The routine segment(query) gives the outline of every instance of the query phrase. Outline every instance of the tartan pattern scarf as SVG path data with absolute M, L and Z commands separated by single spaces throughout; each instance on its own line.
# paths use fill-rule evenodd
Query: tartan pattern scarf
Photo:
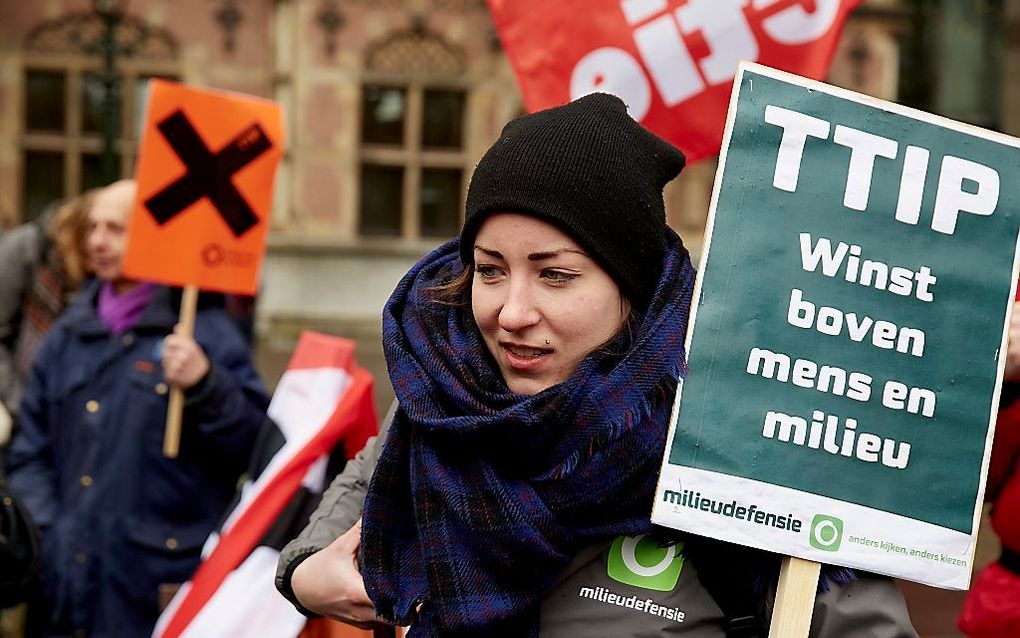
M 75 289 L 75 285 L 66 274 L 56 246 L 49 245 L 46 249 L 45 254 L 33 273 L 30 285 L 25 296 L 22 319 L 15 351 L 15 362 L 18 372 L 22 379 L 27 379 L 36 354 L 52 324 L 68 305 L 69 300 Z
M 399 405 L 368 490 L 363 517 L 361 567 L 368 593 L 380 614 L 403 625 L 413 621 L 412 636 L 537 636 L 539 605 L 575 554 L 591 542 L 651 531 L 649 515 L 678 378 L 686 373 L 684 340 L 696 272 L 678 236 L 669 230 L 668 250 L 654 296 L 640 321 L 588 356 L 568 380 L 531 397 L 510 393 L 491 359 L 468 310 L 435 302 L 429 289 L 453 279 L 461 270 L 456 239 L 430 253 L 403 278 L 385 307 L 383 321 L 384 352 Z

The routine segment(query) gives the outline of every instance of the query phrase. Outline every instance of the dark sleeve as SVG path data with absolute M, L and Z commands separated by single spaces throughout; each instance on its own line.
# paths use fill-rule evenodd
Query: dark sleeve
M 21 313 L 27 286 L 38 258 L 37 254 L 39 226 L 35 224 L 27 224 L 6 233 L 0 240 L 0 399 L 12 414 L 17 413 L 23 386 L 23 382 L 14 363 L 14 348 L 19 334 Z
M 223 458 L 241 471 L 247 466 L 257 436 L 264 418 L 269 401 L 260 378 L 255 370 L 247 347 L 236 329 L 220 310 L 200 312 L 196 326 L 195 338 L 206 354 L 210 363 L 209 372 L 201 381 L 185 393 L 184 412 L 184 427 L 197 430 L 205 444 L 214 448 Z
M 45 340 L 40 349 L 23 397 L 19 417 L 19 426 L 10 444 L 8 460 L 10 471 L 8 479 L 11 488 L 23 503 L 38 526 L 44 530 L 50 526 L 56 517 L 59 505 L 56 470 L 51 444 L 50 421 L 48 413 L 46 378 L 45 371 L 55 355 L 62 333 L 54 329 Z

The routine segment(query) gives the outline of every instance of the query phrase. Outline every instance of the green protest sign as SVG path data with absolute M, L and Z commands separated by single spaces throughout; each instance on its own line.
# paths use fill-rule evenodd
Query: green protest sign
M 1015 291 L 1020 197 L 1020 140 L 754 65 L 743 65 L 737 77 L 713 198 L 709 229 L 688 340 L 689 373 L 679 392 L 652 517 L 656 523 L 811 560 L 855 567 L 955 589 L 968 587 L 1000 381 L 1007 322 Z

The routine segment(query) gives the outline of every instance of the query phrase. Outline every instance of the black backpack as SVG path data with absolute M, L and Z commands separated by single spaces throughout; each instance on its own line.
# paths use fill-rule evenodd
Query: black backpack
M 685 549 L 697 569 L 700 582 L 720 608 L 726 618 L 726 638 L 766 638 L 769 633 L 766 618 L 766 601 L 762 591 L 773 590 L 778 579 L 781 559 L 779 555 L 700 536 L 690 534 L 685 536 Z
M 28 512 L 11 491 L 1 470 L 0 472 L 0 609 L 13 606 L 25 601 L 32 596 L 41 580 L 41 555 L 38 529 L 31 519 Z

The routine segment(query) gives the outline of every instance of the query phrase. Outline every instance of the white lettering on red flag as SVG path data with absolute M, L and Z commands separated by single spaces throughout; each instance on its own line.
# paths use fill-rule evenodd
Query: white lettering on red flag
M 488 0 L 506 52 L 514 68 L 528 110 L 534 111 L 559 105 L 597 90 L 612 93 L 626 101 L 631 116 L 680 148 L 691 162 L 719 152 L 732 83 L 739 60 L 753 61 L 815 79 L 823 79 L 834 54 L 845 18 L 861 0 L 556 0 Z

